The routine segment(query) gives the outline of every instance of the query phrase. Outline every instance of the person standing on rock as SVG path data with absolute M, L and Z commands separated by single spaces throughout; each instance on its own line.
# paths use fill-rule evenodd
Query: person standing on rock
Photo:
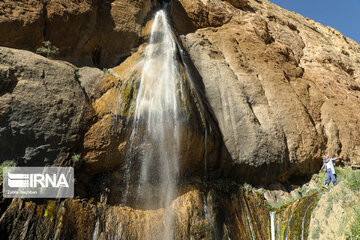
M 326 174 L 326 179 L 325 184 L 323 187 L 323 188 L 328 189 L 328 187 L 331 181 L 332 181 L 335 187 L 338 183 L 337 184 L 336 174 L 334 166 L 334 161 L 338 160 L 338 158 L 331 158 L 326 154 L 324 154 L 323 157 L 323 165 L 321 169 L 325 168 Z

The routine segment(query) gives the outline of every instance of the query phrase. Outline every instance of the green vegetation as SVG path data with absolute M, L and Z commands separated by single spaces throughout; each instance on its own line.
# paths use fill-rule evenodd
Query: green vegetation
M 334 207 L 338 202 L 345 213 L 341 217 L 341 221 L 339 221 L 340 226 L 336 228 L 334 233 L 337 238 L 341 238 L 345 235 L 347 240 L 360 240 L 360 208 L 359 204 L 360 198 L 360 171 L 355 171 L 348 167 L 342 168 L 337 168 L 336 166 L 337 179 L 340 185 L 336 187 L 339 187 L 338 191 L 331 191 L 334 187 L 331 182 L 329 189 L 326 200 L 328 205 L 326 206 L 324 214 L 325 220 L 322 224 L 326 223 L 327 218 L 331 216 Z M 322 172 L 314 175 L 312 179 L 317 179 L 317 187 L 321 187 L 325 181 L 325 174 L 326 173 Z M 312 239 L 317 239 L 321 236 L 320 227 L 317 222 L 312 234 Z
M 360 208 L 358 207 L 356 211 L 355 218 L 351 226 L 350 231 L 347 235 L 347 239 L 352 240 L 360 240 Z
M 317 224 L 313 232 L 311 237 L 313 238 L 311 239 L 319 239 L 321 233 L 321 229 L 319 224 L 317 221 Z
M 55 201 L 49 200 L 44 211 L 44 217 L 50 217 L 50 220 L 53 221 L 55 216 L 56 216 L 57 208 L 57 202 Z
M 269 203 L 269 208 L 272 209 L 280 209 L 281 207 L 286 205 L 301 198 L 308 196 L 315 192 L 319 191 L 321 189 L 320 187 L 314 188 L 309 188 L 305 185 L 300 188 L 296 190 L 295 194 L 293 194 L 290 197 L 278 202 L 273 203 Z
M 110 70 L 106 68 L 103 68 L 102 70 L 105 74 L 109 73 L 107 74 L 111 74 Z
M 59 54 L 59 47 L 58 49 L 55 45 L 54 47 L 50 41 L 44 41 L 43 44 L 43 46 L 36 49 L 36 53 L 41 55 L 45 57 L 50 59 Z
M 242 187 L 242 189 L 246 190 L 246 191 L 250 192 L 254 189 L 252 185 L 247 183 L 244 183 Z
M 6 167 L 15 167 L 16 165 L 16 163 L 12 161 L 7 160 L 7 161 L 2 162 L 0 166 L 0 178 L 1 182 L 3 178 L 3 168 Z
M 80 156 L 82 155 L 78 154 L 73 154 L 73 157 L 72 155 L 71 159 L 75 165 L 80 159 Z
M 284 206 L 288 204 L 289 203 L 290 203 L 299 199 L 299 198 L 294 197 L 290 197 L 288 198 L 278 202 L 273 203 L 269 203 L 269 204 L 268 208 L 272 210 L 279 209 Z
M 341 181 L 342 178 L 345 183 L 345 184 L 353 193 L 358 199 L 359 201 L 360 195 L 360 171 L 356 171 L 352 170 L 349 168 L 343 168 L 345 169 L 341 169 L 338 173 L 340 179 Z M 354 208 L 355 212 L 350 228 L 347 234 L 346 235 L 346 239 L 353 240 L 360 240 L 360 208 L 359 204 L 354 205 L 349 207 Z M 350 198 L 349 194 L 342 194 L 341 198 L 343 202 L 345 202 Z
M 78 82 L 80 78 L 80 76 L 78 68 L 75 72 L 75 78 Z
M 348 173 L 347 172 L 345 180 L 347 186 L 348 185 L 350 189 L 359 195 L 360 193 L 360 171 L 352 171 Z

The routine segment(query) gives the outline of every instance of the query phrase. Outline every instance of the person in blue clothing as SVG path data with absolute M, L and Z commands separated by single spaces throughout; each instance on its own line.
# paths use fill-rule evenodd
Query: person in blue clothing
M 334 166 L 334 161 L 338 160 L 338 158 L 331 158 L 326 154 L 324 155 L 323 156 L 323 165 L 321 169 L 321 170 L 325 168 L 326 174 L 326 179 L 325 184 L 323 187 L 323 188 L 328 189 L 328 187 L 331 181 L 333 182 L 334 186 L 338 184 L 337 182 L 335 169 Z

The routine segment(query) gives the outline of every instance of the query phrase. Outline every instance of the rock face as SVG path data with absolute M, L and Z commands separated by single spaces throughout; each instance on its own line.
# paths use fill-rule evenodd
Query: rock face
M 125 189 L 124 178 L 126 169 L 130 171 L 130 176 L 139 174 L 138 164 L 133 168 L 125 168 L 126 153 L 135 156 L 152 144 L 143 144 L 127 150 L 146 44 L 139 44 L 147 40 L 152 21 L 147 21 L 153 4 L 157 6 L 157 1 L 143 0 L 99 0 L 11 1 L 7 0 L 0 3 L 0 45 L 36 50 L 45 39 L 60 48 L 60 57 L 81 65 L 119 65 L 105 72 L 87 66 L 80 69 L 66 62 L 50 60 L 27 51 L 0 47 L 0 162 L 11 159 L 21 165 L 73 165 L 76 169 L 76 195 L 74 199 L 52 201 L 0 200 L 0 235 L 12 239 L 52 238 L 57 239 L 162 239 L 169 211 L 174 219 L 173 239 L 270 239 L 270 210 L 261 193 L 245 189 L 239 183 L 245 181 L 264 185 L 311 174 L 320 168 L 321 154 L 340 155 L 346 162 L 360 165 L 360 46 L 335 30 L 280 8 L 265 0 L 173 0 L 170 11 L 176 33 L 185 53 L 178 47 L 178 62 L 184 86 L 185 125 L 181 125 L 180 178 L 175 180 L 177 185 L 168 205 L 155 200 L 158 191 L 155 180 L 148 189 L 154 203 L 141 205 L 135 200 L 136 185 Z M 315 194 L 289 204 L 278 210 L 275 221 L 278 234 L 289 240 L 309 236 L 308 226 L 317 198 Z M 273 184 L 273 198 L 281 198 L 281 185 Z M 81 159 L 75 164 L 69 161 L 74 153 L 81 153 Z M 125 206 L 120 200 L 126 190 L 130 192 Z
M 340 155 L 347 161 L 359 164 L 359 82 L 359 45 L 329 27 L 325 27 L 313 21 L 282 9 L 266 1 L 195 1 L 182 0 L 173 2 L 171 12 L 175 28 L 199 75 L 198 81 L 204 83 L 207 100 L 218 122 L 223 139 L 235 165 L 230 176 L 253 182 L 253 174 L 260 176 L 256 182 L 270 182 L 285 180 L 294 175 L 306 175 L 318 170 L 321 161 L 320 154 Z M 121 0 L 112 2 L 102 1 L 63 1 L 42 2 L 36 1 L 20 2 L 16 5 L 13 1 L 2 1 L 1 31 L 0 44 L 13 47 L 34 49 L 40 46 L 42 40 L 49 40 L 60 49 L 61 56 L 74 62 L 81 61 L 94 64 L 113 64 L 120 60 L 120 56 L 128 55 L 140 36 L 144 41 L 151 22 L 141 32 L 141 27 L 152 6 L 150 1 L 133 1 L 129 3 Z M 104 79 L 97 83 L 94 77 L 85 88 L 94 103 L 95 111 L 101 111 L 96 115 L 101 121 L 91 127 L 95 137 L 107 132 L 109 137 L 113 129 L 103 132 L 104 127 L 114 124 L 114 116 L 124 116 L 109 110 L 112 105 L 105 100 L 114 101 L 110 95 L 119 94 L 114 89 L 119 79 L 108 80 Z M 110 159 L 119 159 L 126 140 L 114 136 L 115 140 L 85 142 L 85 154 L 89 157 L 89 149 L 104 149 L 96 154 L 116 154 Z M 15 81 L 10 72 L 5 69 L 2 74 L 8 76 L 2 87 L 11 88 Z M 132 98 L 125 92 L 131 88 L 124 87 L 124 97 L 130 97 L 121 103 L 127 109 Z M 119 130 L 124 128 L 119 118 Z M 99 161 L 111 168 L 105 161 Z M 111 40 L 118 38 L 122 41 Z
M 90 84 L 94 90 L 86 90 L 93 101 L 92 105 L 97 117 L 97 122 L 91 126 L 85 135 L 82 155 L 84 160 L 84 171 L 94 173 L 119 169 L 123 170 L 125 162 L 124 160 L 141 153 L 147 146 L 147 144 L 138 145 L 133 152 L 127 152 L 129 138 L 133 125 L 132 123 L 136 101 L 138 87 L 140 83 L 142 62 L 144 61 L 143 52 L 145 46 L 140 46 L 139 50 L 130 57 L 125 60 L 122 64 L 112 69 L 102 78 L 96 80 Z M 186 125 L 180 125 L 180 151 L 179 162 L 182 175 L 189 176 L 196 172 L 203 176 L 205 167 L 209 171 L 213 170 L 217 172 L 230 164 L 230 157 L 222 142 L 221 135 L 217 127 L 217 123 L 213 121 L 211 114 L 203 102 L 205 100 L 192 85 L 184 72 L 182 72 L 184 88 L 183 93 L 185 101 L 184 106 L 187 110 Z M 141 136 L 142 132 L 135 133 Z M 183 67 L 179 61 L 178 65 Z
M 162 239 L 165 220 L 165 208 L 151 209 L 141 209 L 108 205 L 104 202 L 95 204 L 90 201 L 71 199 L 60 201 L 50 201 L 36 202 L 14 199 L 0 219 L 0 232 L 2 236 L 11 239 L 37 238 L 58 239 Z M 175 220 L 173 239 L 253 239 L 268 239 L 269 233 L 269 216 L 264 203 L 257 195 L 239 189 L 233 193 L 215 192 L 207 193 L 195 186 L 185 186 L 168 209 L 173 213 Z
M 330 27 L 325 27 L 311 20 L 285 10 L 267 1 L 248 1 L 247 5 L 242 7 L 222 1 L 197 1 L 179 0 L 173 9 L 175 28 L 179 26 L 183 44 L 199 72 L 205 85 L 206 96 L 215 114 L 226 145 L 234 161 L 240 165 L 253 166 L 261 170 L 255 171 L 262 181 L 285 179 L 292 175 L 305 175 L 316 171 L 321 163 L 320 155 L 325 152 L 331 155 L 341 155 L 346 162 L 359 163 L 360 105 L 360 45 Z M 255 173 L 251 171 L 242 172 L 241 168 L 235 171 L 243 176 Z M 191 22 L 191 28 L 184 28 L 182 22 Z
M 151 0 L 138 0 L 134 1 L 120 0 L 111 1 L 107 0 L 71 0 L 39 1 L 35 0 L 25 1 L 19 1 L 5 0 L 0 3 L 0 45 L 10 47 L 26 49 L 33 51 L 42 46 L 42 42 L 47 40 L 60 49 L 60 58 L 65 59 L 76 64 L 89 64 L 101 66 L 115 65 L 120 61 L 122 57 L 130 55 L 132 49 L 136 44 L 141 32 L 141 27 L 151 8 Z
M 49 60 L 31 52 L 0 47 L 0 161 L 12 160 L 21 165 L 41 166 L 47 164 L 61 163 L 81 147 L 82 136 L 93 115 L 91 107 L 88 100 L 76 78 L 75 67 L 67 63 Z
M 76 199 L 69 199 L 62 201 L 50 201 L 36 202 L 14 199 L 0 219 L 0 233 L 10 239 L 36 238 L 40 236 L 44 238 L 65 239 L 162 239 L 164 225 L 165 211 L 171 211 L 174 218 L 174 231 L 172 239 L 258 239 L 262 240 L 270 239 L 270 215 L 265 202 L 258 194 L 233 186 L 219 190 L 219 184 L 210 185 L 210 191 L 205 191 L 196 184 L 189 186 L 182 186 L 176 199 L 166 208 L 147 209 L 108 205 L 106 200 L 95 205 L 92 200 L 88 201 Z M 309 224 L 312 212 L 318 201 L 318 194 L 316 193 L 290 203 L 278 210 L 275 215 L 275 236 L 286 239 L 308 239 L 309 233 Z

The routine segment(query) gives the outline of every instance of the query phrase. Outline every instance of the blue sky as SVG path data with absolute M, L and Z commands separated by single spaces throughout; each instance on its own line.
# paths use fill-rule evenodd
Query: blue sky
M 340 31 L 344 35 L 360 43 L 360 0 L 345 0 L 341 1 L 337 0 L 269 0 L 272 2 L 284 8 L 298 13 L 306 17 L 308 17 L 326 26 L 330 26 Z

